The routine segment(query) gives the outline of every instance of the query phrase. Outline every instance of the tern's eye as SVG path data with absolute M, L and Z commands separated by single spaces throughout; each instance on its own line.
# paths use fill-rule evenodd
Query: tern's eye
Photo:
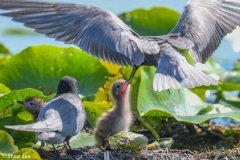
M 31 106 L 35 104 L 32 102 L 29 103 Z

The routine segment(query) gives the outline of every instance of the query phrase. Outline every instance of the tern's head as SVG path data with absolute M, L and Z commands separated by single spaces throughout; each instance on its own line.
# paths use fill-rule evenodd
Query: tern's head
M 68 76 L 64 76 L 64 77 L 60 79 L 57 90 L 57 95 L 67 93 L 73 93 L 78 94 L 79 91 L 77 87 L 78 85 L 78 83 L 76 79 L 72 77 Z

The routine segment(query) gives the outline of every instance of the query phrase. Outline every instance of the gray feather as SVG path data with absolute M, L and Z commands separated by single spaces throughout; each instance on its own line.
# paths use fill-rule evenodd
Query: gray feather
M 154 77 L 153 87 L 155 91 L 171 89 L 175 89 L 192 88 L 197 86 L 206 85 L 204 86 L 214 85 L 218 85 L 218 81 L 208 76 L 196 68 L 192 66 L 186 61 L 185 57 L 170 45 L 168 44 L 164 44 L 166 45 L 162 45 L 162 52 L 159 59 L 156 73 Z
M 64 42 L 77 45 L 82 49 L 99 58 L 105 60 L 122 65 L 130 65 L 134 64 L 139 65 L 144 61 L 144 55 L 141 51 L 140 40 L 138 35 L 125 24 L 120 19 L 110 12 L 105 11 L 99 8 L 91 6 L 79 5 L 63 3 L 54 3 L 30 1 L 5 0 L 1 0 L 0 8 L 3 9 L 14 10 L 11 12 L 1 14 L 3 15 L 13 17 L 13 20 L 24 23 L 24 25 L 35 29 L 35 31 Z
M 190 53 L 194 59 L 204 64 L 207 60 L 219 46 L 223 38 L 227 33 L 231 33 L 236 27 L 236 26 L 240 25 L 240 0 L 189 0 L 175 28 L 170 32 L 174 34 L 179 34 L 184 37 L 190 40 L 194 43 L 194 47 L 190 49 Z
M 112 13 L 93 6 L 89 6 L 77 4 L 61 3 L 53 3 L 40 1 L 22 0 L 0 0 L 0 9 L 11 10 L 2 14 L 13 18 L 13 20 L 24 23 L 25 26 L 35 29 L 35 31 L 69 44 L 74 44 L 84 50 L 100 59 L 106 60 L 121 65 L 133 65 L 137 66 L 144 65 L 157 66 L 157 71 L 154 82 L 155 89 L 159 91 L 168 88 L 176 88 L 176 89 L 193 87 L 203 85 L 218 85 L 216 81 L 191 66 L 182 58 L 178 49 L 184 49 L 188 50 L 193 58 L 198 62 L 205 63 L 218 47 L 226 34 L 232 32 L 233 29 L 240 24 L 240 0 L 189 0 L 176 26 L 169 34 L 161 36 L 140 36 L 130 28 Z M 168 50 L 162 50 L 166 45 L 170 45 L 172 49 Z M 163 62 L 163 60 L 176 60 L 176 65 L 171 62 Z M 169 52 L 169 51 L 178 52 L 178 54 Z
M 47 127 L 49 126 L 47 126 L 43 123 L 41 122 L 37 122 L 35 123 L 23 125 L 6 125 L 3 127 L 15 130 L 25 131 L 36 132 L 48 132 L 53 130 Z

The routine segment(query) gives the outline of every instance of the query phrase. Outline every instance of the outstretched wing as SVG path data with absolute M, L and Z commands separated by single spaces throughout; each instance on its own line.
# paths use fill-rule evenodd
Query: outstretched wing
M 39 1 L 23 0 L 0 0 L 0 9 L 12 10 L 9 12 L 1 14 L 5 16 L 13 17 L 13 20 L 24 23 L 25 26 L 35 29 L 35 31 L 64 42 L 70 44 L 74 44 L 89 53 L 101 59 L 123 65 L 133 65 L 131 64 L 140 65 L 144 60 L 144 54 L 146 47 L 143 48 L 145 42 L 142 42 L 141 38 L 117 17 L 111 13 L 96 7 L 65 3 L 51 3 Z
M 194 44 L 194 48 L 190 49 L 190 53 L 196 61 L 203 63 L 207 61 L 207 60 L 213 53 L 217 49 L 221 42 L 221 41 L 226 34 L 232 32 L 232 30 L 236 28 L 236 26 L 240 25 L 240 0 L 189 0 L 181 17 L 178 23 L 175 28 L 170 33 L 180 33 L 181 36 L 190 39 Z

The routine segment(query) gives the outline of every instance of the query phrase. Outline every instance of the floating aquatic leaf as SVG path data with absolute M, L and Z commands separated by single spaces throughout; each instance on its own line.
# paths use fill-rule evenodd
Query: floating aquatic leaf
M 14 142 L 12 137 L 6 132 L 2 130 L 0 130 L 0 153 L 8 154 L 12 154 L 16 152 L 18 149 L 18 147 L 14 145 Z
M 122 20 L 137 32 L 138 34 L 143 35 L 160 35 L 169 33 L 174 27 L 176 24 L 180 15 L 179 13 L 171 9 L 163 7 L 154 7 L 148 10 L 144 9 L 138 9 L 128 12 L 126 12 L 118 16 L 122 19 Z
M 12 156 L 16 157 L 16 159 L 23 160 L 27 159 L 40 160 L 41 158 L 39 154 L 34 149 L 30 148 L 23 148 L 21 149 L 16 153 Z
M 76 48 L 71 47 L 67 48 L 58 47 L 47 45 L 43 45 L 39 46 L 31 46 L 24 50 L 20 53 L 16 55 L 11 56 L 1 67 L 0 72 L 0 83 L 7 85 L 10 89 L 15 90 L 25 88 L 34 88 L 43 91 L 46 95 L 50 94 L 55 93 L 59 79 L 66 75 L 72 76 L 76 78 L 79 83 L 79 87 L 81 94 L 85 96 L 92 95 L 96 92 L 99 87 L 104 83 L 106 75 L 108 76 L 107 70 L 101 64 L 97 59 Z
M 215 117 L 229 117 L 235 119 L 240 119 L 240 110 L 236 108 L 230 106 L 218 104 L 210 104 L 203 101 L 196 95 L 187 89 L 183 90 L 173 90 L 158 92 L 154 92 L 151 82 L 153 78 L 155 72 L 155 68 L 150 67 L 146 67 L 142 70 L 141 77 L 141 82 L 139 87 L 138 98 L 137 105 L 138 103 L 138 110 L 141 116 L 145 116 L 168 117 L 173 117 L 179 121 L 184 121 L 194 123 L 201 123 Z M 205 108 L 209 108 L 208 112 L 204 111 L 205 115 L 199 115 Z

